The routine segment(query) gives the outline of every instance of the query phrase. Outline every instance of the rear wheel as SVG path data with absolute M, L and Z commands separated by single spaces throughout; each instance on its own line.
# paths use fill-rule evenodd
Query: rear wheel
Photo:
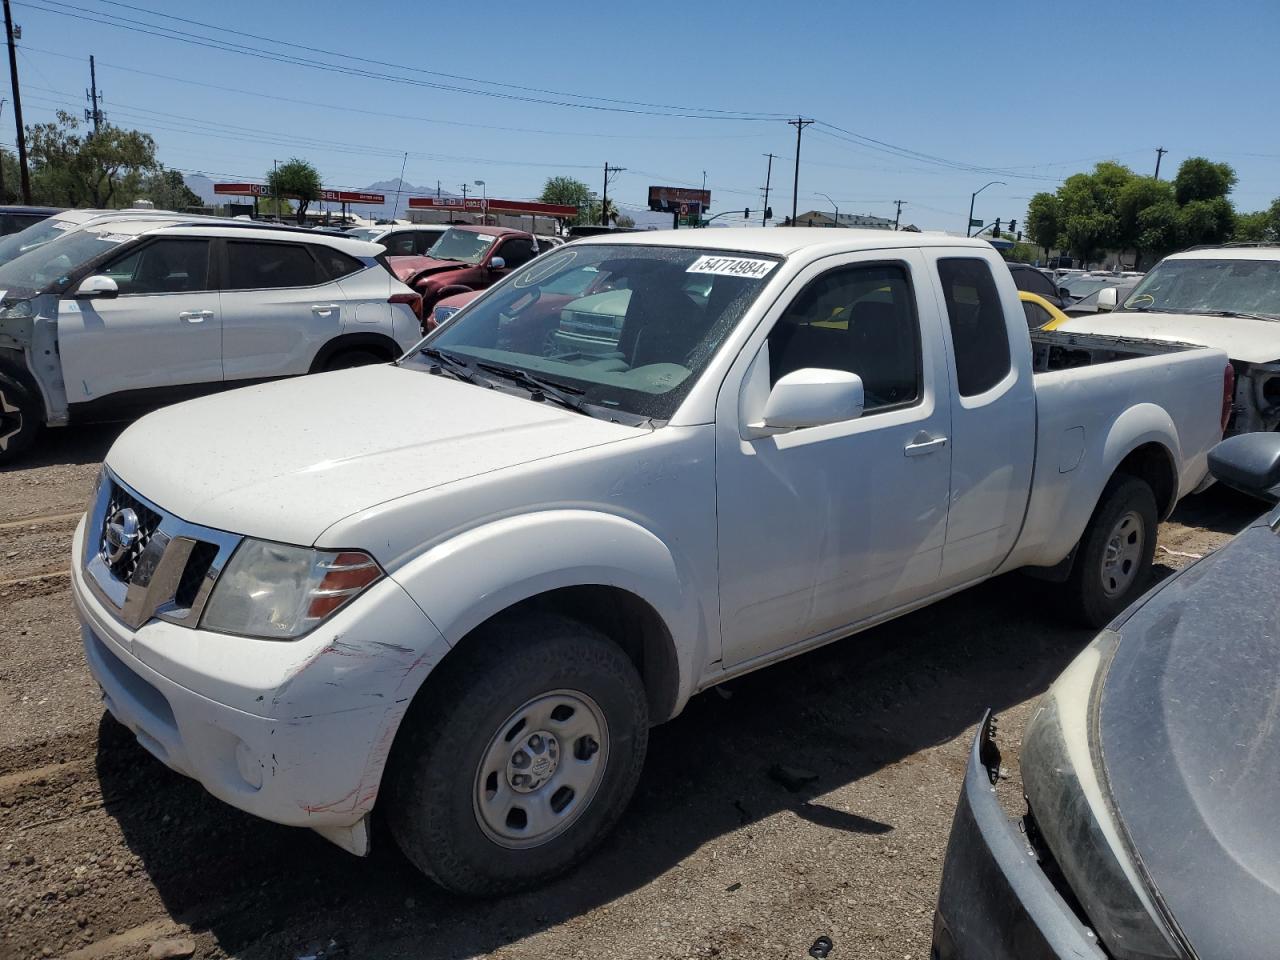
M 16 460 L 32 446 L 43 425 L 41 404 L 35 394 L 15 378 L 0 371 L 0 464 L 12 462 Z
M 1146 587 L 1155 550 L 1158 521 L 1156 501 L 1150 486 L 1141 479 L 1121 474 L 1108 483 L 1080 542 L 1068 586 L 1071 608 L 1087 626 L 1099 628 L 1107 624 L 1141 594 Z
M 327 360 L 323 368 L 326 372 L 386 362 L 388 358 L 377 352 L 365 349 L 353 349 L 339 352 Z
M 485 627 L 445 663 L 405 720 L 389 773 L 388 820 L 393 835 L 408 858 L 446 889 L 470 895 L 491 895 L 535 886 L 567 870 L 588 856 L 622 815 L 638 780 L 647 744 L 648 716 L 643 684 L 628 656 L 601 633 L 573 620 L 548 614 L 527 614 Z

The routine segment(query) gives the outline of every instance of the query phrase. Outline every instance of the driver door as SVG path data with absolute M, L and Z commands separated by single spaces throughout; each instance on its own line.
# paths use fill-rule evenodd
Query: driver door
M 58 333 L 64 380 L 69 404 L 78 404 L 108 400 L 147 402 L 136 391 L 158 392 L 167 388 L 222 382 L 222 324 L 219 295 L 211 282 L 209 239 L 165 237 L 145 242 L 102 266 L 97 272 L 115 279 L 120 293 L 114 298 L 76 299 L 71 290 L 59 301 Z
M 735 371 L 747 364 L 736 387 L 732 371 L 717 404 L 716 441 L 717 503 L 723 662 L 725 668 L 769 656 L 786 647 L 841 634 L 856 624 L 935 592 L 947 525 L 951 457 L 949 384 L 936 299 L 918 251 L 897 250 L 832 258 L 810 268 L 796 282 L 794 298 L 775 309 L 738 360 Z M 859 418 L 749 440 L 743 425 L 758 418 L 772 386 L 782 375 L 805 368 L 835 369 L 859 374 L 865 389 L 864 411 Z

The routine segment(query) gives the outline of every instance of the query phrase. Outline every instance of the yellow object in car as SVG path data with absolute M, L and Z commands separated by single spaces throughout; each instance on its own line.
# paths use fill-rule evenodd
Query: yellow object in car
M 1023 307 L 1029 330 L 1053 330 L 1070 318 L 1056 306 L 1037 294 L 1025 291 L 1019 291 L 1019 297 Z

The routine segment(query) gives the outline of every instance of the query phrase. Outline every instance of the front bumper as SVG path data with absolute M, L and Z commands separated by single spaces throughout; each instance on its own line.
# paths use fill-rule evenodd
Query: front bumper
M 432 624 L 396 583 L 386 578 L 315 631 L 297 641 L 285 642 L 232 637 L 152 619 L 134 632 L 116 618 L 87 585 L 81 563 L 84 521 L 73 538 L 72 591 L 80 621 L 86 660 L 110 713 L 134 733 L 140 744 L 169 767 L 200 782 L 211 794 L 246 812 L 282 824 L 311 827 L 355 854 L 368 851 L 364 820 L 374 804 L 391 743 L 414 692 L 448 648 Z
M 1082 924 L 1045 875 L 1028 843 L 1000 806 L 987 768 L 999 765 L 999 755 L 989 737 L 993 719 L 989 710 L 981 723 L 972 748 L 948 846 L 933 933 L 932 960 L 1044 960 L 1051 958 L 1107 958 L 1092 931 Z

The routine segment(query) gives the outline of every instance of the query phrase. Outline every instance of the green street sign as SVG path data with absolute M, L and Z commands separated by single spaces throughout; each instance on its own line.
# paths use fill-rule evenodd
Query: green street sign
M 984 225 L 982 220 L 979 218 L 971 218 L 969 222 L 969 227 L 981 227 Z

